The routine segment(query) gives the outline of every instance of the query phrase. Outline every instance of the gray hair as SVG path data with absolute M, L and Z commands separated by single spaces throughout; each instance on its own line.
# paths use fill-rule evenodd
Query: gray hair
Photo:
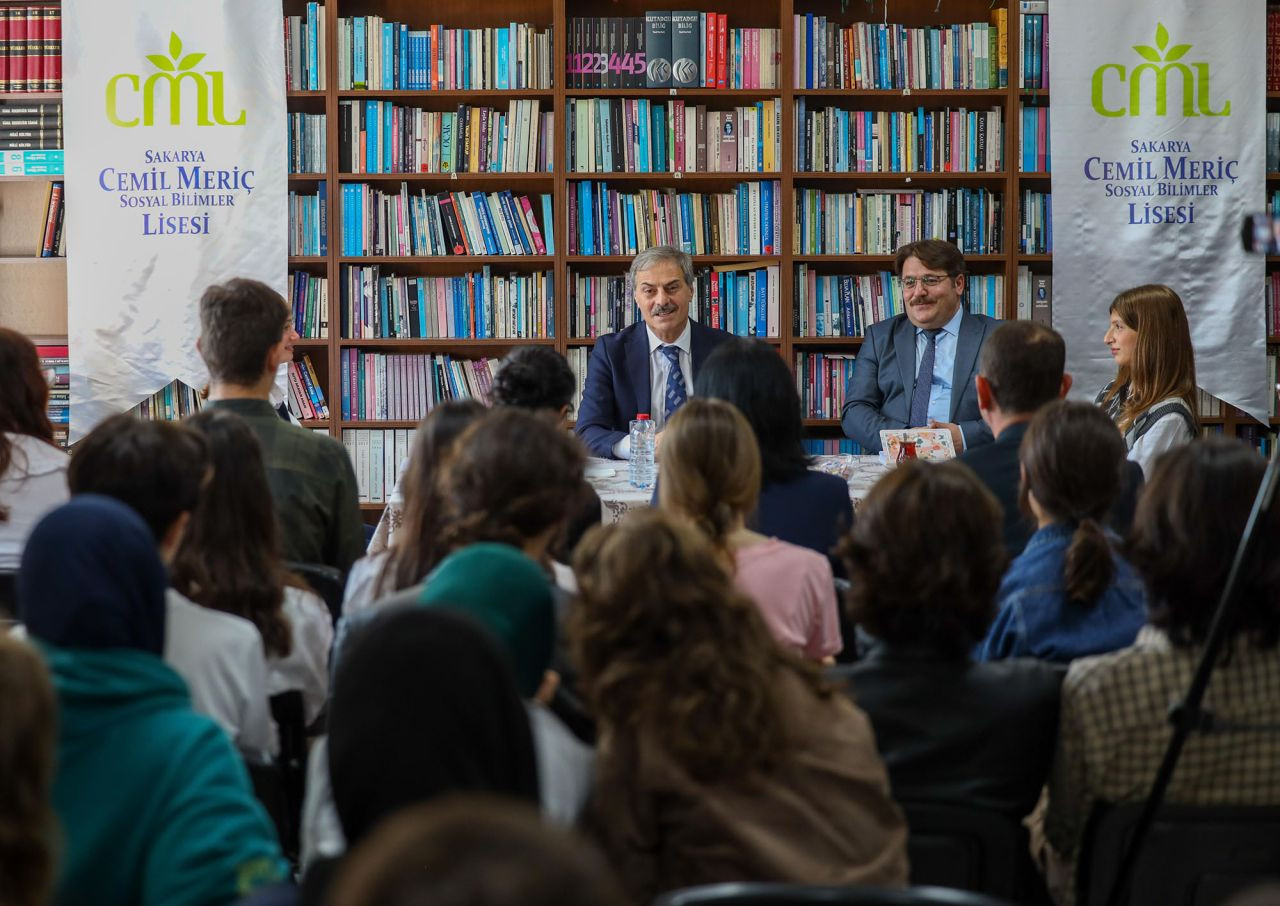
M 627 277 L 629 289 L 634 293 L 638 274 L 662 262 L 674 262 L 680 269 L 687 285 L 694 287 L 693 261 L 690 255 L 672 245 L 650 247 L 636 255 L 630 266 Z

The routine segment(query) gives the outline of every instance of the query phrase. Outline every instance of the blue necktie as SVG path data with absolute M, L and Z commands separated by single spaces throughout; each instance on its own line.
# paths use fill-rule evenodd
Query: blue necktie
M 931 386 L 934 368 L 937 336 L 941 329 L 932 329 L 923 331 L 927 339 L 927 344 L 921 360 L 911 401 L 908 427 L 923 427 L 927 425 Z
M 672 345 L 667 345 L 659 347 L 668 360 L 668 370 L 664 400 L 665 405 L 664 414 L 664 419 L 670 419 L 675 413 L 687 400 L 687 391 L 679 359 L 679 347 Z

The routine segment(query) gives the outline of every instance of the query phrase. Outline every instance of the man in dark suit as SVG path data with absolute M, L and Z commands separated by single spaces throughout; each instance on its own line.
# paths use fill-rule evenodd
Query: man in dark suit
M 1072 376 L 1065 372 L 1065 342 L 1051 327 L 1031 321 L 1008 321 L 992 332 L 982 350 L 978 375 L 974 381 L 980 414 L 994 435 L 994 442 L 965 451 L 958 459 L 971 468 L 996 496 L 1004 512 L 1003 534 L 1005 546 L 1011 558 L 1021 553 L 1035 528 L 1034 521 L 1020 510 L 1019 493 L 1020 476 L 1019 449 L 1031 419 L 1042 406 L 1066 395 L 1072 384 Z M 1131 524 L 1137 493 L 1143 482 L 1142 470 L 1136 463 L 1124 461 L 1120 491 L 1109 518 L 1110 527 L 1123 534 Z
M 900 247 L 895 258 L 895 270 L 902 284 L 905 313 L 870 326 L 866 331 L 842 411 L 842 430 L 869 452 L 881 451 L 880 430 L 914 427 L 948 428 L 957 452 L 991 441 L 991 432 L 980 418 L 972 380 L 976 371 L 979 353 L 987 336 L 1001 322 L 987 316 L 968 313 L 961 305 L 965 284 L 965 260 L 955 245 L 941 240 L 923 240 Z
M 701 325 L 688 317 L 693 291 L 693 272 L 691 256 L 669 245 L 642 251 L 632 262 L 628 278 L 644 321 L 598 339 L 592 351 L 575 429 L 594 456 L 626 459 L 629 455 L 629 423 L 639 413 L 648 413 L 655 423 L 659 446 L 666 421 L 692 393 L 694 375 L 714 347 L 729 337 L 727 333 Z

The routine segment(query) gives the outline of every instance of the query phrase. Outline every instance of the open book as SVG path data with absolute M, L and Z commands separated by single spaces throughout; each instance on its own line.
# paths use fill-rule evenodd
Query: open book
M 917 458 L 929 461 L 945 461 L 955 458 L 956 454 L 949 429 L 942 428 L 909 428 L 892 430 L 888 429 L 880 431 L 882 450 L 881 456 L 886 464 L 892 465 L 896 463 L 904 440 L 914 440 Z

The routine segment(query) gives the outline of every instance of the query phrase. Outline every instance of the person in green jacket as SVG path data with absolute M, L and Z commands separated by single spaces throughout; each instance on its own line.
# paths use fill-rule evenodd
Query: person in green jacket
M 133 904 L 162 906 L 200 906 L 231 903 L 262 884 L 281 880 L 287 872 L 272 825 L 253 795 L 244 765 L 226 736 L 210 719 L 193 712 L 185 682 L 163 662 L 166 575 L 144 520 L 121 502 L 95 495 L 81 495 L 49 514 L 34 530 L 23 556 L 17 587 L 21 618 L 49 664 L 58 697 L 60 724 L 53 801 L 61 826 L 61 860 L 55 900 L 60 906 Z

